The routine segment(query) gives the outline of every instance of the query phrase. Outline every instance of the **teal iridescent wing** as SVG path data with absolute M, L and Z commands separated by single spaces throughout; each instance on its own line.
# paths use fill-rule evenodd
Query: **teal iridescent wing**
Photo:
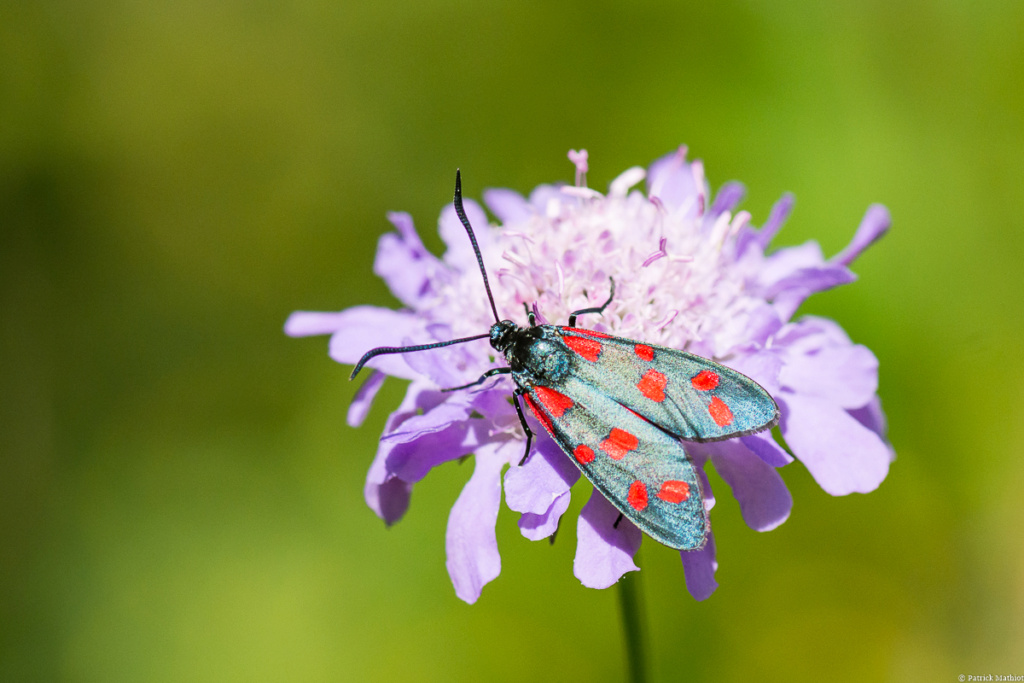
M 778 407 L 769 394 L 749 377 L 712 361 L 689 353 L 577 328 L 558 327 L 564 343 L 574 351 L 573 376 L 645 418 L 667 432 L 689 441 L 715 441 L 762 431 L 775 425 L 779 418 Z
M 536 384 L 523 388 L 527 405 L 541 423 L 599 491 L 634 524 L 657 541 L 674 548 L 689 550 L 701 548 L 705 543 L 708 526 L 700 478 L 682 445 L 676 438 L 631 411 L 592 384 L 570 374 L 555 387 Z

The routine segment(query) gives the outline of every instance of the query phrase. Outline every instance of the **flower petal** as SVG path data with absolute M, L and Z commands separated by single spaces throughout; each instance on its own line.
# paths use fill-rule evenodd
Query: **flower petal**
M 471 342 L 446 347 L 442 347 L 401 355 L 402 360 L 417 375 L 428 378 L 441 388 L 458 386 L 477 379 L 484 369 L 482 364 L 493 351 L 485 338 Z M 403 346 L 415 343 L 430 343 L 430 338 L 445 341 L 453 337 L 450 327 L 443 325 L 431 325 L 428 330 L 427 339 L 418 339 L 407 338 L 402 341 Z
M 848 409 L 849 414 L 867 428 L 874 432 L 883 439 L 886 439 L 887 429 L 886 418 L 882 410 L 880 398 L 874 395 L 869 402 L 861 407 L 853 409 Z
M 507 423 L 511 423 L 514 418 L 514 424 L 519 425 L 518 415 L 509 400 L 512 389 L 504 383 L 511 381 L 506 374 L 485 382 L 482 389 L 471 390 L 473 408 L 484 417 L 502 427 Z
M 825 266 L 803 268 L 795 271 L 788 276 L 774 283 L 764 294 L 769 299 L 777 299 L 781 294 L 789 292 L 798 292 L 805 299 L 809 295 L 830 289 L 844 284 L 848 284 L 856 280 L 856 276 L 844 266 L 839 266 L 823 265 Z
M 770 432 L 765 432 L 741 437 L 741 441 L 754 453 L 759 457 L 767 464 L 773 467 L 781 467 L 786 465 L 793 461 L 793 458 L 775 442 Z
M 742 440 L 729 440 L 709 445 L 715 469 L 730 486 L 739 505 L 745 522 L 755 531 L 768 531 L 780 525 L 788 518 L 792 505 L 792 497 L 775 468 L 766 463 L 746 446 Z
M 385 433 L 381 440 L 390 443 L 411 443 L 428 434 L 441 432 L 454 424 L 466 422 L 472 409 L 471 405 L 472 397 L 466 393 L 450 392 L 434 391 L 424 391 L 421 396 L 429 395 L 440 399 L 430 407 L 422 410 L 422 414 L 415 414 L 405 420 L 393 430 Z
M 356 392 L 349 406 L 346 422 L 349 426 L 355 428 L 361 426 L 371 407 L 374 399 L 385 379 L 385 374 L 373 369 Z
M 368 506 L 389 526 L 395 523 L 404 515 L 408 508 L 413 485 L 387 473 L 386 464 L 386 452 L 382 457 L 379 450 L 378 456 L 371 465 L 364 488 L 364 497 Z
M 694 599 L 702 601 L 711 596 L 718 586 L 714 578 L 718 565 L 716 558 L 715 542 L 713 534 L 709 532 L 705 546 L 701 550 L 680 551 L 687 588 Z
M 750 312 L 746 322 L 746 328 L 747 342 L 760 346 L 764 345 L 769 338 L 780 330 L 783 324 L 777 313 L 771 305 L 762 302 Z
M 788 320 L 804 300 L 812 294 L 855 281 L 857 277 L 843 265 L 824 262 L 819 245 L 813 242 L 809 242 L 801 246 L 780 250 L 767 259 L 764 271 L 760 274 L 761 296 L 771 301 L 781 319 Z
M 395 477 L 387 471 L 386 460 L 391 447 L 380 443 L 377 453 L 367 475 L 367 479 L 364 488 L 364 497 L 368 506 L 389 526 L 399 520 L 408 508 L 412 485 Z M 393 412 L 392 419 L 398 414 Z
M 394 445 L 381 440 L 373 462 L 369 470 L 364 490 L 364 497 L 369 507 L 390 526 L 403 516 L 408 507 L 412 485 L 394 476 L 387 468 L 387 459 Z M 439 392 L 428 390 L 423 383 L 413 381 L 409 387 L 400 407 L 389 416 L 385 427 L 384 435 L 396 429 L 406 420 L 412 417 L 421 409 L 428 409 L 441 400 Z
M 548 511 L 555 500 L 567 492 L 580 477 L 580 471 L 545 431 L 538 439 L 530 457 L 524 465 L 511 467 L 505 475 L 505 500 L 510 509 L 524 513 L 543 514 Z
M 331 338 L 329 346 L 329 354 L 335 361 L 345 364 L 355 364 L 367 350 L 380 346 L 400 346 L 402 339 L 424 335 L 424 325 L 421 319 L 414 314 L 371 306 L 356 306 L 337 314 L 338 325 Z M 416 375 L 400 355 L 384 355 L 371 360 L 368 365 L 389 375 L 407 379 L 415 379 Z
M 738 356 L 728 362 L 729 367 L 751 378 L 771 394 L 775 393 L 779 390 L 780 382 L 779 378 L 783 363 L 779 353 L 774 350 L 763 349 L 756 352 Z
M 439 232 L 447 247 L 444 257 L 444 262 L 462 272 L 477 271 L 478 267 L 475 254 L 465 228 L 459 219 L 453 205 L 449 205 L 442 211 L 439 221 Z M 471 199 L 464 199 L 463 206 L 482 252 L 486 254 L 488 245 L 494 240 L 493 231 L 481 206 Z M 492 264 L 488 266 L 492 272 L 496 270 Z
M 842 251 L 831 259 L 832 262 L 842 265 L 847 266 L 869 246 L 883 236 L 889 229 L 891 225 L 891 217 L 886 207 L 879 204 L 874 204 L 869 207 L 852 240 Z
M 787 443 L 823 489 L 833 495 L 844 495 L 854 492 L 865 493 L 876 489 L 886 476 L 890 461 L 890 450 L 878 435 L 865 427 L 843 409 L 827 400 L 784 391 L 780 399 L 783 414 L 781 428 Z
M 609 587 L 618 581 L 625 572 L 639 570 L 632 559 L 638 550 L 642 540 L 642 533 L 632 522 L 624 518 L 614 527 L 620 513 L 596 488 L 580 513 L 577 525 L 577 549 L 574 561 L 574 573 L 584 586 L 601 589 Z
M 393 293 L 404 305 L 415 308 L 430 290 L 438 270 L 442 267 L 438 259 L 428 252 L 422 243 L 415 230 L 411 216 L 403 212 L 393 212 L 388 214 L 388 218 L 398 229 L 399 233 L 386 233 L 380 238 L 373 271 L 386 282 Z
M 799 321 L 785 325 L 775 339 L 775 347 L 785 347 L 787 354 L 803 354 L 814 353 L 824 348 L 839 346 L 849 346 L 853 343 L 840 325 L 829 319 L 816 316 L 807 315 L 802 317 Z
M 819 396 L 841 407 L 850 409 L 865 406 L 877 392 L 878 361 L 869 349 L 859 344 L 843 347 L 827 347 L 813 354 L 788 355 L 779 375 L 780 384 L 797 393 L 809 396 Z
M 501 496 L 501 471 L 515 450 L 511 441 L 500 445 L 492 444 L 480 447 L 475 457 L 475 465 L 473 474 L 461 492 L 450 513 L 446 533 L 446 565 L 457 596 L 469 604 L 476 603 L 484 586 L 499 575 L 501 566 L 495 530 Z
M 491 433 L 490 424 L 480 418 L 469 419 L 470 405 L 464 399 L 449 401 L 424 414 L 411 417 L 394 431 L 382 437 L 382 442 L 394 445 L 387 459 L 388 471 L 406 481 L 415 482 L 423 478 L 433 467 L 469 454 L 484 444 L 508 441 L 503 435 Z
M 779 249 L 764 259 L 758 274 L 758 281 L 764 293 L 778 291 L 777 283 L 804 269 L 818 267 L 825 264 L 825 260 L 819 245 L 813 241 L 809 241 L 801 245 Z
M 344 324 L 346 312 L 318 312 L 296 311 L 290 315 L 285 324 L 284 330 L 287 335 L 293 337 L 299 337 L 332 334 Z
M 561 517 L 567 509 L 571 499 L 571 494 L 567 491 L 554 499 L 548 510 L 542 514 L 526 513 L 521 515 L 518 524 L 523 536 L 530 540 L 538 540 L 549 537 L 557 531 Z
M 741 183 L 736 181 L 729 181 L 721 187 L 715 197 L 709 212 L 709 219 L 713 219 L 727 211 L 732 211 L 744 198 L 746 194 L 745 186 Z
M 691 216 L 700 215 L 698 203 L 705 188 L 698 185 L 691 164 L 686 161 L 686 150 L 685 145 L 675 152 L 668 154 L 653 162 L 649 168 L 647 179 L 648 196 L 656 197 L 668 208 L 673 210 L 686 209 L 686 215 Z
M 403 480 L 414 483 L 422 479 L 433 467 L 460 458 L 476 451 L 480 446 L 491 443 L 505 441 L 490 434 L 489 426 L 479 419 L 474 419 L 451 425 L 445 429 L 422 436 L 413 441 L 395 444 L 387 461 L 388 469 Z
M 795 197 L 789 193 L 785 193 L 773 206 L 770 213 L 769 218 L 757 234 L 757 242 L 763 251 L 766 249 L 774 237 L 785 223 L 793 209 L 795 202 Z
M 710 512 L 714 507 L 716 503 L 716 499 L 706 473 L 703 468 L 703 464 L 709 456 L 706 451 L 702 451 L 700 457 L 694 457 L 696 470 L 701 482 L 705 511 Z M 688 449 L 692 446 L 693 445 L 688 445 Z
M 484 201 L 493 214 L 500 220 L 504 227 L 527 221 L 534 213 L 528 201 L 520 194 L 510 189 L 500 188 L 492 188 L 484 191 L 483 195 Z

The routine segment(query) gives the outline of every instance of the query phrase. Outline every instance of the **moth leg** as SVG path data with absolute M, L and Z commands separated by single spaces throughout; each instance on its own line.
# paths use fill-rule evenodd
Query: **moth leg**
M 523 392 L 517 388 L 513 393 L 513 401 L 519 418 L 527 438 L 525 452 L 523 457 L 519 463 L 519 467 L 525 464 L 530 454 L 530 448 L 533 436 L 533 432 L 528 425 L 520 405 L 519 398 Z
M 577 316 L 588 313 L 593 313 L 602 314 L 605 309 L 613 300 L 615 291 L 615 284 L 613 278 L 610 277 L 611 291 L 608 299 L 599 307 L 594 307 L 582 309 L 573 312 L 569 315 L 568 322 L 568 327 L 575 327 L 575 324 Z
M 616 520 L 613 525 L 613 528 L 617 529 L 619 524 L 622 520 L 624 516 L 623 513 L 620 512 Z
M 460 386 L 441 389 L 442 392 L 449 392 L 464 389 L 482 384 L 487 379 L 495 375 L 504 374 L 510 374 L 513 370 L 509 367 L 492 369 L 486 372 L 476 381 Z
M 526 303 L 527 302 L 523 302 L 524 309 L 528 317 L 530 327 L 536 326 L 536 316 Z

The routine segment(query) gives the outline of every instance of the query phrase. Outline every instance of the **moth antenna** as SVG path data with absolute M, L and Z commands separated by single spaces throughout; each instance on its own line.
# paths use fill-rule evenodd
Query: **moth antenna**
M 465 228 L 470 238 L 483 279 L 486 291 L 496 322 L 500 322 L 500 318 L 497 312 L 481 253 L 476 237 L 464 210 L 461 189 L 461 174 L 459 169 L 457 169 L 455 186 L 454 201 L 454 206 L 457 214 Z
M 364 365 L 368 361 L 374 357 L 380 355 L 403 353 L 413 352 L 437 348 L 488 338 L 490 334 L 486 333 L 480 335 L 441 342 L 405 347 L 379 347 L 366 352 L 358 362 L 350 376 L 350 380 L 354 378 Z

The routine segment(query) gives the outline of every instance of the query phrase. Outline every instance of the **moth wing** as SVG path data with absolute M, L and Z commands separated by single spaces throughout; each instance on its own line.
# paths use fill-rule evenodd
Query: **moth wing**
M 780 420 L 778 406 L 765 389 L 745 375 L 713 361 L 686 352 L 577 328 L 559 327 L 559 331 L 566 345 L 574 351 L 573 372 L 579 379 L 681 439 L 701 442 L 722 440 L 770 429 Z
M 708 524 L 700 478 L 682 445 L 677 439 L 607 396 L 585 380 L 570 375 L 555 386 L 536 385 L 524 387 L 526 404 L 559 445 L 600 492 L 627 518 L 652 538 L 673 548 L 689 550 L 702 548 L 707 537 Z

